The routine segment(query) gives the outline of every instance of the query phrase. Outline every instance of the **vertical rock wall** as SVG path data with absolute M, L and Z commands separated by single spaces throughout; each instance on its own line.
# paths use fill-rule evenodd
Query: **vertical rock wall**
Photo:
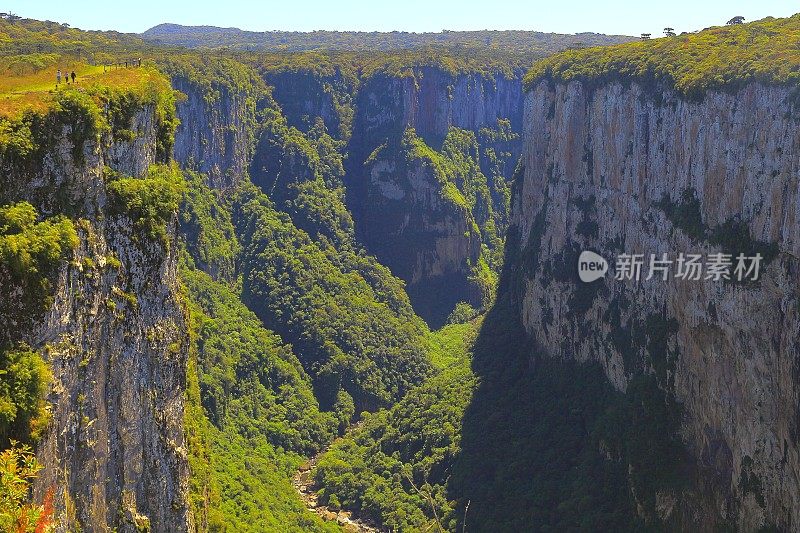
M 683 405 L 682 437 L 708 485 L 716 520 L 748 531 L 770 524 L 789 531 L 800 526 L 800 316 L 800 196 L 797 185 L 800 168 L 800 115 L 790 89 L 752 84 L 731 92 L 710 92 L 700 101 L 687 101 L 668 88 L 610 83 L 589 87 L 578 82 L 557 85 L 542 80 L 526 96 L 524 125 L 523 174 L 516 186 L 511 229 L 520 245 L 509 251 L 510 286 L 524 324 L 540 351 L 552 357 L 600 361 L 610 382 L 623 391 L 632 375 L 643 372 L 656 374 L 661 388 Z M 614 280 L 612 275 L 588 285 L 577 279 L 577 256 L 589 248 L 613 263 L 619 253 L 676 254 L 774 250 L 757 284 L 653 278 L 639 282 Z M 677 507 L 661 506 L 664 520 Z

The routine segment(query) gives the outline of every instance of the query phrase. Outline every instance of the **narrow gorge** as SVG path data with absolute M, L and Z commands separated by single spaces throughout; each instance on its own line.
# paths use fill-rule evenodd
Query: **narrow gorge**
M 148 532 L 535 531 L 795 531 L 800 525 L 800 88 L 800 16 L 728 24 L 661 38 L 507 31 L 425 33 L 261 32 L 164 24 L 140 34 L 87 31 L 6 13 L 0 16 L 0 67 L 9 74 L 0 84 L 0 467 L 0 532 L 32 533 L 87 531 Z M 676 276 L 687 255 L 729 265 L 729 275 Z M 761 260 L 752 280 L 735 278 L 738 256 Z M 625 259 L 641 257 L 641 277 L 620 273 Z M 582 252 L 592 252 L 593 282 L 582 276 Z

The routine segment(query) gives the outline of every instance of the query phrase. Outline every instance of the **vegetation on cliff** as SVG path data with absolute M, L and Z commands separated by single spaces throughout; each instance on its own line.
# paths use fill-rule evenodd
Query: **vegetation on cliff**
M 240 434 L 260 434 L 273 446 L 304 455 L 311 455 L 320 448 L 321 444 L 331 439 L 337 425 L 331 415 L 319 412 L 309 378 L 289 346 L 284 344 L 276 335 L 264 329 L 257 317 L 242 304 L 235 293 L 203 272 L 184 268 L 180 276 L 190 297 L 190 314 L 198 348 L 198 369 L 201 400 L 209 420 L 219 428 L 234 426 Z
M 0 331 L 0 435 L 0 447 L 6 448 L 12 440 L 30 442 L 47 423 L 44 397 L 50 373 L 40 354 L 20 340 L 20 332 L 30 328 L 50 306 L 53 300 L 53 277 L 64 260 L 70 257 L 78 242 L 76 231 L 71 221 L 58 215 L 38 222 L 38 215 L 32 204 L 22 202 L 0 207 L 0 316 L 4 317 Z
M 340 391 L 352 397 L 360 409 L 374 408 L 395 401 L 427 374 L 427 366 L 419 344 L 425 329 L 424 324 L 413 314 L 405 294 L 392 290 L 393 283 L 384 283 L 380 278 L 372 280 L 374 268 L 362 269 L 363 263 L 346 251 L 341 253 L 329 245 L 312 241 L 306 233 L 294 227 L 288 215 L 275 210 L 271 201 L 254 187 L 245 187 L 236 199 L 234 213 L 238 238 L 242 245 L 243 298 L 265 324 L 295 346 L 305 367 L 311 371 L 320 403 L 327 408 L 342 402 Z
M 411 202 L 423 202 L 428 212 L 417 220 L 451 220 L 457 225 L 465 228 L 464 238 L 479 251 L 467 258 L 465 268 L 469 271 L 462 283 L 471 287 L 480 296 L 474 304 L 484 307 L 489 306 L 493 298 L 502 253 L 505 219 L 508 207 L 506 195 L 492 193 L 507 188 L 503 175 L 492 174 L 492 185 L 481 169 L 481 147 L 474 132 L 450 127 L 438 150 L 427 143 L 411 128 L 407 128 L 398 142 L 391 139 L 376 149 L 368 158 L 366 164 L 368 168 L 388 163 L 393 170 L 380 172 L 388 175 L 389 182 L 405 192 L 398 200 L 389 200 L 381 196 L 374 199 L 382 202 L 370 222 L 379 226 L 386 223 L 386 214 L 402 219 L 419 208 Z M 372 244 L 377 248 L 392 247 L 391 251 L 383 254 L 388 257 L 414 257 L 415 250 L 436 246 L 430 235 L 436 231 L 417 225 L 414 232 L 406 231 L 392 237 L 392 242 Z M 431 290 L 429 295 L 419 295 L 414 305 L 419 305 L 419 313 L 434 325 L 442 324 L 457 302 L 467 296 L 460 290 L 444 295 Z M 440 197 L 438 202 L 425 197 L 424 186 L 411 183 L 420 174 L 432 182 L 432 191 Z M 419 188 L 415 193 L 418 197 L 413 201 L 409 191 Z M 397 227 L 392 226 L 384 231 L 393 232 L 398 231 Z
M 446 486 L 453 461 L 460 451 L 461 419 L 471 399 L 476 380 L 469 367 L 468 351 L 479 326 L 479 321 L 448 326 L 432 334 L 430 356 L 441 368 L 440 373 L 409 393 L 394 407 L 366 417 L 362 426 L 346 438 L 336 442 L 320 460 L 315 475 L 321 488 L 320 499 L 334 509 L 346 508 L 375 519 L 392 531 L 420 531 L 437 527 L 437 523 L 449 531 L 455 531 L 454 502 L 449 501 Z
M 190 170 L 184 170 L 186 184 L 179 214 L 179 222 L 184 244 L 194 264 L 201 270 L 211 273 L 215 279 L 232 280 L 235 275 L 236 259 L 239 252 L 239 244 L 236 237 L 230 211 L 223 201 L 217 197 L 210 188 L 205 185 L 205 179 L 202 175 Z
M 12 298 L 9 293 L 0 305 L 5 317 L 25 315 L 36 315 L 44 311 L 52 300 L 52 277 L 61 261 L 70 255 L 79 242 L 73 223 L 62 216 L 56 216 L 37 222 L 38 214 L 33 206 L 26 201 L 0 207 L 0 271 L 5 285 L 9 284 L 21 288 L 22 298 Z M 29 327 L 29 323 L 19 323 L 17 327 Z
M 752 23 L 715 27 L 698 32 L 613 46 L 573 50 L 552 56 L 536 63 L 525 77 L 526 88 L 531 88 L 539 79 L 550 79 L 562 82 L 577 80 L 593 83 L 614 80 L 662 81 L 674 86 L 679 92 L 698 97 L 710 89 L 737 87 L 750 82 L 785 84 L 797 83 L 800 78 L 800 14 L 787 18 L 777 19 L 769 17 Z
M 66 127 L 73 149 L 73 156 L 78 162 L 83 158 L 84 141 L 98 140 L 101 135 L 110 134 L 109 140 L 132 140 L 132 121 L 136 112 L 147 106 L 153 106 L 156 122 L 156 154 L 159 160 L 165 161 L 169 158 L 174 140 L 174 130 L 177 125 L 174 108 L 176 95 L 165 76 L 152 67 L 131 68 L 103 72 L 101 67 L 84 67 L 92 73 L 80 81 L 80 85 L 63 83 L 56 89 L 52 71 L 37 71 L 34 75 L 8 76 L 0 89 L 0 117 L 0 157 L 14 161 L 37 160 L 53 148 L 52 144 Z
M 0 446 L 4 447 L 20 439 L 28 442 L 38 439 L 41 430 L 45 428 L 48 422 L 48 413 L 44 399 L 50 380 L 50 370 L 40 355 L 24 343 L 20 343 L 15 346 L 0 350 L 0 372 L 3 378 L 0 382 Z
M 0 318 L 0 421 L 0 461 L 0 530 L 30 532 L 44 530 L 52 520 L 52 493 L 43 506 L 28 502 L 30 485 L 41 468 L 28 445 L 36 441 L 50 421 L 45 396 L 51 377 L 50 369 L 39 353 L 22 341 L 20 333 L 32 327 L 53 302 L 53 279 L 60 265 L 72 255 L 79 240 L 73 223 L 60 215 L 41 220 L 35 208 L 27 201 L 0 207 Z
M 244 95 L 248 98 L 256 98 L 267 90 L 267 86 L 254 69 L 245 62 L 240 61 L 221 55 L 189 53 L 181 53 L 159 55 L 156 62 L 161 70 L 172 77 L 183 79 L 197 86 L 209 105 L 218 104 L 223 92 L 230 94 Z M 255 105 L 255 101 L 250 101 L 249 105 Z
M 305 134 L 296 128 L 289 126 L 283 115 L 277 110 L 271 110 L 264 121 L 256 156 L 251 165 L 252 180 L 272 199 L 277 208 L 289 214 L 294 225 L 306 232 L 315 240 L 322 239 L 338 250 L 355 250 L 354 222 L 345 202 L 343 155 L 343 143 L 330 136 L 322 120 L 317 120 L 312 128 Z
M 297 54 L 274 54 L 258 55 L 257 65 L 264 78 L 273 88 L 273 96 L 280 103 L 282 111 L 290 125 L 306 131 L 315 126 L 317 121 L 322 121 L 334 137 L 344 141 L 348 140 L 351 133 L 354 111 L 353 96 L 360 82 L 357 66 L 350 54 L 338 54 L 308 52 Z
M 168 241 L 167 225 L 175 216 L 185 185 L 182 173 L 173 165 L 154 165 L 149 168 L 146 176 L 142 178 L 126 177 L 112 171 L 107 171 L 108 189 L 111 200 L 111 212 L 128 216 L 133 222 L 137 235 L 143 235 L 152 240 L 157 240 L 166 245 Z

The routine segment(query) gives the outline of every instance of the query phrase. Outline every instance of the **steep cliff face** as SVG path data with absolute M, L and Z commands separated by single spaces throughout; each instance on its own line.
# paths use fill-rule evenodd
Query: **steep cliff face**
M 253 151 L 253 128 L 255 113 L 255 104 L 246 92 L 235 86 L 218 83 L 210 90 L 200 84 L 203 80 L 194 80 L 182 75 L 175 75 L 172 80 L 173 86 L 186 95 L 186 100 L 177 103 L 177 115 L 180 120 L 175 136 L 174 158 L 181 166 L 206 174 L 212 187 L 218 189 L 229 189 L 236 186 L 248 167 Z
M 503 74 L 487 75 L 473 72 L 449 73 L 433 66 L 415 69 L 407 75 L 397 76 L 386 74 L 377 74 L 366 80 L 357 97 L 357 114 L 355 120 L 355 128 L 364 139 L 385 137 L 409 127 L 414 128 L 425 141 L 433 146 L 441 143 L 451 126 L 476 132 L 483 127 L 494 127 L 498 119 L 509 119 L 514 130 L 519 131 L 522 123 L 522 89 L 521 74 L 514 76 Z
M 492 77 L 474 73 L 451 74 L 437 68 L 425 67 L 405 76 L 377 74 L 364 81 L 356 97 L 353 133 L 349 146 L 348 173 L 346 177 L 348 205 L 353 212 L 357 234 L 369 251 L 406 281 L 417 312 L 434 325 L 440 324 L 456 301 L 465 300 L 477 305 L 481 303 L 480 289 L 473 280 L 482 242 L 490 252 L 498 246 L 492 239 L 504 235 L 508 201 L 507 187 L 520 146 L 518 134 L 522 121 L 522 79 L 497 74 Z M 410 162 L 402 140 L 411 129 L 419 141 L 433 153 L 452 159 L 473 159 L 477 164 L 475 176 L 488 188 L 491 202 L 480 205 L 468 202 L 467 209 L 432 199 L 437 196 L 447 199 L 446 183 L 452 183 L 463 194 L 470 196 L 470 185 L 453 166 L 441 167 Z M 475 136 L 474 143 L 465 143 L 460 154 L 443 150 L 450 132 L 457 135 L 466 131 Z M 481 231 L 472 231 L 475 220 L 492 220 L 492 236 L 481 239 Z M 436 179 L 436 172 L 447 175 L 446 179 Z
M 401 75 L 382 71 L 357 80 L 345 67 L 326 65 L 320 69 L 265 67 L 262 76 L 273 88 L 274 102 L 264 99 L 258 108 L 263 112 L 250 169 L 251 178 L 283 209 L 287 199 L 296 195 L 298 184 L 314 181 L 319 173 L 329 188 L 345 185 L 347 206 L 354 218 L 357 240 L 405 282 L 417 312 L 434 326 L 441 325 L 459 300 L 479 306 L 489 299 L 494 273 L 498 269 L 508 215 L 510 195 L 509 182 L 521 148 L 522 98 L 521 73 L 488 75 L 470 71 L 451 73 L 435 67 L 420 67 Z M 414 137 L 413 147 L 406 142 L 408 136 Z M 327 160 L 339 161 L 333 166 Z
M 800 242 L 798 174 L 800 115 L 790 88 L 752 84 L 726 92 L 709 92 L 700 100 L 687 100 L 665 86 L 614 83 L 586 84 L 541 81 L 534 85 L 525 100 L 523 170 L 515 193 L 509 251 L 510 292 L 526 329 L 540 351 L 551 357 L 599 362 L 615 388 L 624 391 L 635 374 L 654 374 L 663 393 L 683 406 L 680 435 L 696 464 L 702 486 L 688 491 L 661 491 L 654 509 L 638 508 L 643 516 L 692 527 L 729 524 L 746 531 L 770 524 L 789 531 L 800 525 L 800 400 L 798 396 L 800 312 Z M 668 254 L 673 261 L 680 252 L 705 254 L 722 251 L 733 254 L 761 252 L 765 257 L 759 282 L 698 281 L 656 277 L 639 281 L 613 279 L 617 254 Z M 595 250 L 612 264 L 608 276 L 587 285 L 577 278 L 577 259 L 581 250 Z
M 427 156 L 415 150 L 414 143 L 423 143 L 409 134 L 402 142 L 396 154 L 385 154 L 389 149 L 380 150 L 364 165 L 368 172 L 370 208 L 361 211 L 361 234 L 369 250 L 384 264 L 389 265 L 394 274 L 407 282 L 407 291 L 418 313 L 431 324 L 440 325 L 458 301 L 467 301 L 477 306 L 481 304 L 481 291 L 469 278 L 474 274 L 470 269 L 479 262 L 481 251 L 481 235 L 466 203 L 453 184 L 448 187 L 444 170 L 438 166 L 438 155 L 431 151 Z
M 119 531 L 187 531 L 191 525 L 187 497 L 189 472 L 184 447 L 183 420 L 187 343 L 183 309 L 177 297 L 174 221 L 168 222 L 163 240 L 143 235 L 132 215 L 115 208 L 108 169 L 139 179 L 157 159 L 158 120 L 155 105 L 145 104 L 134 110 L 126 127 L 129 140 L 119 140 L 116 130 L 96 135 L 75 135 L 87 129 L 84 117 L 74 115 L 46 130 L 49 143 L 25 158 L 5 157 L 2 202 L 28 200 L 41 214 L 68 213 L 76 222 L 79 243 L 70 262 L 63 265 L 51 281 L 52 305 L 29 328 L 7 332 L 13 340 L 25 342 L 41 353 L 53 372 L 48 397 L 50 419 L 36 453 L 44 468 L 36 481 L 35 494 L 39 500 L 52 491 L 59 531 L 102 531 L 113 528 Z M 11 318 L 2 328 L 13 328 Z
M 346 140 L 349 136 L 353 112 L 352 106 L 353 82 L 345 77 L 337 67 L 330 72 L 318 73 L 300 70 L 269 70 L 264 73 L 264 79 L 273 89 L 273 96 L 280 106 L 290 126 L 306 131 L 312 126 L 317 118 L 321 118 L 328 132 L 337 138 Z

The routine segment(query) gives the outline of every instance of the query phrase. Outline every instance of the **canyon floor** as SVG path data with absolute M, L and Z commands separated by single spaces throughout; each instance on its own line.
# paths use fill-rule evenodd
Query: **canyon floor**
M 327 452 L 333 444 L 332 443 L 317 454 L 301 465 L 292 479 L 292 485 L 307 508 L 319 516 L 324 520 L 337 523 L 346 531 L 356 533 L 383 533 L 388 531 L 379 527 L 367 519 L 355 517 L 351 512 L 343 510 L 337 511 L 319 503 L 318 489 L 313 478 L 313 471 L 319 458 Z M 360 424 L 356 423 L 348 429 L 347 433 L 354 431 Z

